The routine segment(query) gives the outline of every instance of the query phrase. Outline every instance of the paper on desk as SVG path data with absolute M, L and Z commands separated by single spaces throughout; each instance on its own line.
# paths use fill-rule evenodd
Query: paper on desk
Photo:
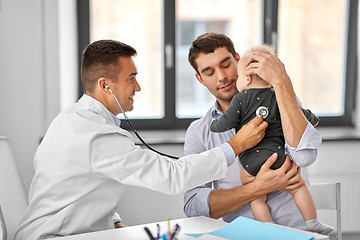
M 212 232 L 200 234 L 186 234 L 188 235 L 197 238 L 205 234 L 212 235 L 231 240 L 238 240 L 242 239 L 247 240 L 291 240 L 313 240 L 313 237 L 286 229 L 278 227 L 274 225 L 268 224 L 250 219 L 241 216 L 232 221 L 232 222 L 217 230 Z
M 209 234 L 204 234 L 195 239 L 200 240 L 229 240 L 226 238 L 224 238 L 217 236 Z

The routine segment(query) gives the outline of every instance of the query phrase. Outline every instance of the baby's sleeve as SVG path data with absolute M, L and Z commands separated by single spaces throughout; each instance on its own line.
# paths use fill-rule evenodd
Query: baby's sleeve
M 314 126 L 317 126 L 319 122 L 319 118 L 313 113 L 308 109 L 305 109 L 301 108 L 301 109 L 303 112 L 308 121 Z
M 239 94 L 238 94 L 236 95 L 235 95 L 231 102 L 229 107 L 225 112 L 223 115 L 216 119 L 213 119 L 211 123 L 210 124 L 210 131 L 215 132 L 222 132 L 227 131 L 237 126 L 240 121 L 241 114 L 241 106 L 242 104 L 240 100 Z

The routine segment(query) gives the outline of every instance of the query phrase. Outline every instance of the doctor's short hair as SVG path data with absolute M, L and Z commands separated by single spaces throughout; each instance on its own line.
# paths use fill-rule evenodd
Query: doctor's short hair
M 136 50 L 132 47 L 124 43 L 114 40 L 100 40 L 92 43 L 87 46 L 84 51 L 82 56 L 81 73 L 81 78 L 83 85 L 85 93 L 93 93 L 97 83 L 98 79 L 102 77 L 106 77 L 110 79 L 115 79 L 121 69 L 115 67 L 119 65 L 118 61 L 119 57 L 131 57 L 137 54 Z
M 212 53 L 217 49 L 223 47 L 224 47 L 231 53 L 234 58 L 236 57 L 236 52 L 232 40 L 224 34 L 218 33 L 211 32 L 200 35 L 192 42 L 190 49 L 189 48 L 188 60 L 196 72 L 200 75 L 196 61 L 200 54 L 207 54 Z

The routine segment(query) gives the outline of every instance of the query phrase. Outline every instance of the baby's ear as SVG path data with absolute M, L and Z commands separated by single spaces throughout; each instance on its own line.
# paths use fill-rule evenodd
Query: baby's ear
M 253 79 L 252 80 L 252 75 L 247 75 L 246 78 L 246 84 L 247 86 L 251 84 Z

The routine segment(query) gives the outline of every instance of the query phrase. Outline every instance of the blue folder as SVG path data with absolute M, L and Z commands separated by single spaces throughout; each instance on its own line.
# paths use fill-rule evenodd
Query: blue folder
M 294 240 L 313 240 L 314 238 L 308 235 L 300 233 L 290 230 L 279 227 L 274 225 L 261 222 L 251 219 L 240 216 L 234 220 L 232 222 L 217 230 L 212 232 L 200 234 L 186 234 L 188 235 L 197 238 L 203 235 L 203 234 L 207 234 L 216 236 L 231 240 Z

